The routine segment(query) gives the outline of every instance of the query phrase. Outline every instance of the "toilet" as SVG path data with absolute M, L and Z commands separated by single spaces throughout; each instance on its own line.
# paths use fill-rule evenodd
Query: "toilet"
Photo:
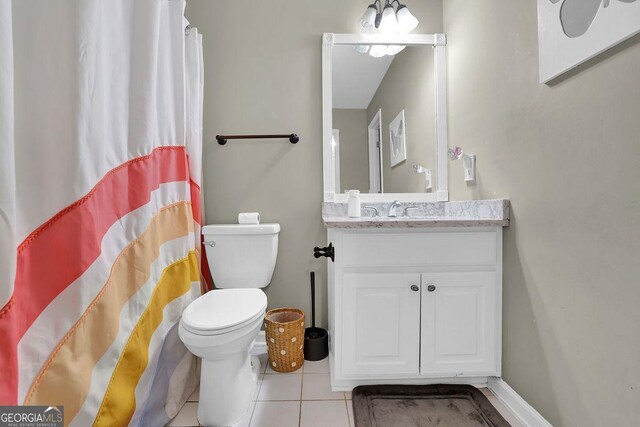
M 249 354 L 253 342 L 261 329 L 267 305 L 267 297 L 261 289 L 270 283 L 276 263 L 278 244 L 279 224 L 228 224 L 203 226 L 202 231 L 207 258 L 216 288 L 193 301 L 183 312 L 179 327 L 179 337 L 190 352 L 202 359 L 198 413 L 199 422 L 207 426 L 231 426 L 241 421 L 248 411 L 256 391 L 259 363 L 256 358 L 252 361 Z

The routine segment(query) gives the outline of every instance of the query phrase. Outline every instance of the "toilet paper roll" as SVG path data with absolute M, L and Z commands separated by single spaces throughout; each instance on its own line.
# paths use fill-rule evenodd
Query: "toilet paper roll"
M 252 212 L 250 213 L 239 213 L 238 218 L 238 223 L 241 224 L 259 224 L 260 222 L 260 214 L 256 212 Z

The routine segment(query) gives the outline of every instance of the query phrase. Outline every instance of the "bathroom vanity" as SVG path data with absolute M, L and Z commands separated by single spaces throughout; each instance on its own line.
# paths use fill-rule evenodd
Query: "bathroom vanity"
M 326 33 L 322 40 L 323 116 L 323 198 L 322 215 L 330 245 L 318 251 L 317 256 L 334 256 L 334 262 L 328 261 L 328 301 L 331 377 L 333 390 L 349 390 L 360 384 L 401 383 L 405 384 L 452 383 L 486 384 L 489 376 L 501 375 L 502 231 L 509 221 L 509 202 L 503 199 L 449 202 L 446 85 L 446 34 L 379 35 Z M 357 189 L 362 206 L 360 218 L 349 218 L 347 210 L 347 190 Z M 367 56 L 375 46 L 397 46 L 395 55 L 373 58 Z M 469 182 L 472 178 L 459 174 L 458 179 Z
M 331 371 L 333 390 L 349 390 L 359 384 L 444 382 L 447 378 L 456 382 L 485 383 L 487 376 L 500 376 L 501 330 L 502 227 L 508 225 L 509 205 L 507 200 L 464 202 L 422 203 L 414 217 L 367 217 L 352 219 L 342 215 L 343 204 L 323 203 L 323 219 L 328 231 L 328 240 L 335 247 L 335 263 L 328 262 L 328 294 Z M 441 216 L 433 215 L 434 210 L 441 211 Z M 380 212 L 386 209 L 385 204 L 380 204 Z

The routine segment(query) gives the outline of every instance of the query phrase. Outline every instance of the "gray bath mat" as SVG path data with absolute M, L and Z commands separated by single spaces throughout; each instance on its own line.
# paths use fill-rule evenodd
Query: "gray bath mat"
M 353 406 L 355 423 L 356 427 L 430 427 L 434 426 L 445 427 L 506 427 L 511 426 L 491 404 L 487 398 L 477 388 L 466 385 L 376 385 L 374 386 L 358 386 L 353 391 Z

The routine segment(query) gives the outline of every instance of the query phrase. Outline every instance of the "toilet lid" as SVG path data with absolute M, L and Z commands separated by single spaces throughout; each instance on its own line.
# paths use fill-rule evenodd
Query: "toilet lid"
M 182 315 L 182 321 L 187 328 L 196 331 L 209 331 L 228 328 L 248 321 L 265 311 L 267 304 L 267 298 L 262 290 L 255 288 L 245 289 L 223 289 L 211 291 L 201 296 L 191 303 L 184 311 Z

